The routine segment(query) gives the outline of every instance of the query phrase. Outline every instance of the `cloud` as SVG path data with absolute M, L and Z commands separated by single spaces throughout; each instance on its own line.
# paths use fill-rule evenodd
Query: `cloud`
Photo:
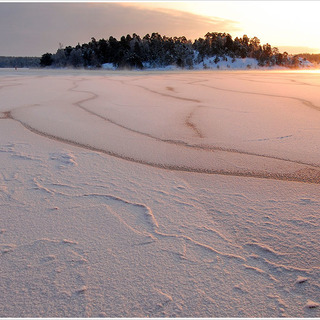
M 211 18 L 178 10 L 166 9 L 142 9 L 138 7 L 126 7 L 132 9 L 131 17 L 136 22 L 136 26 L 142 33 L 147 32 L 149 33 L 154 31 L 169 36 L 185 36 L 192 39 L 204 36 L 207 32 L 217 31 L 218 32 L 230 32 L 238 30 L 237 22 L 231 20 L 219 18 Z
M 127 6 L 121 3 L 80 3 L 68 3 L 0 3 L 0 55 L 8 55 L 39 56 L 47 51 L 53 53 L 58 49 L 59 43 L 72 46 L 90 41 L 92 36 L 98 39 L 113 36 L 117 38 L 123 35 L 135 33 L 142 36 L 148 33 L 157 32 L 162 35 L 173 36 L 186 36 L 189 40 L 204 36 L 208 32 L 216 31 L 232 33 L 238 29 L 238 22 L 220 18 L 210 18 L 182 11 L 163 9 L 144 9 L 143 7 Z

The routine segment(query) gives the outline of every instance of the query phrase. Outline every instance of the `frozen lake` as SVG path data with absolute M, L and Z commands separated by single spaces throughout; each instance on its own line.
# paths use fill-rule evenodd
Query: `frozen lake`
M 1 266 L 0 287 L 3 297 L 0 302 L 0 315 L 6 317 L 299 317 L 319 317 L 320 267 L 319 263 L 320 119 L 320 72 L 248 71 L 121 72 L 70 70 L 0 70 L 0 211 Z

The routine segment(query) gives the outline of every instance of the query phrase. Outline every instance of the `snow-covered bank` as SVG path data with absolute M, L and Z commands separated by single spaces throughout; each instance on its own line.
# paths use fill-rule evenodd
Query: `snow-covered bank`
M 200 63 L 195 61 L 194 60 L 191 70 L 229 70 L 233 71 L 238 70 L 265 70 L 274 71 L 279 70 L 288 71 L 293 70 L 286 66 L 277 65 L 267 66 L 260 66 L 258 60 L 253 58 L 233 58 L 229 56 L 214 56 L 204 58 Z M 155 70 L 164 71 L 180 71 L 183 69 L 175 65 L 170 65 L 163 67 L 158 66 L 154 66 L 149 63 L 143 63 L 143 67 L 144 71 L 157 71 Z M 310 62 L 310 61 L 299 58 L 299 63 L 295 70 L 306 70 L 319 69 L 319 66 Z M 106 63 L 101 66 L 102 70 L 114 71 L 118 69 L 111 63 Z M 188 67 L 184 68 L 188 70 Z
M 19 74 L 0 73 L 0 131 L 0 180 L 1 240 L 0 315 L 7 317 L 235 317 L 319 317 L 319 185 L 317 180 L 319 169 L 319 74 L 236 72 L 113 73 L 74 71 L 48 72 L 24 71 Z M 206 173 L 219 171 L 222 175 Z

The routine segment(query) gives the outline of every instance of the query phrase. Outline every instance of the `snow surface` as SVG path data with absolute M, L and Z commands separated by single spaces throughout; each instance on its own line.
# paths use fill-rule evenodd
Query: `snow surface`
M 202 62 L 197 62 L 199 53 L 196 51 L 192 66 L 192 70 L 202 70 L 206 69 L 213 70 L 253 70 L 251 69 L 260 70 L 288 70 L 288 67 L 276 65 L 270 66 L 258 66 L 258 60 L 254 58 L 233 58 L 226 55 L 222 57 L 220 56 L 204 57 Z M 178 71 L 182 69 L 176 65 L 170 65 L 163 67 L 156 67 L 152 64 L 147 62 L 142 62 L 144 69 L 151 70 L 169 70 L 173 71 L 174 70 Z M 299 57 L 298 69 L 302 69 L 307 70 L 317 69 L 317 65 L 314 64 L 309 61 Z M 106 63 L 102 65 L 102 69 L 115 70 L 115 68 L 112 63 Z
M 320 289 L 319 243 L 320 141 L 320 74 L 304 72 L 246 71 L 139 72 L 50 70 L 8 70 L 0 70 L 0 230 L 1 262 L 0 287 L 0 316 L 6 317 L 319 317 Z

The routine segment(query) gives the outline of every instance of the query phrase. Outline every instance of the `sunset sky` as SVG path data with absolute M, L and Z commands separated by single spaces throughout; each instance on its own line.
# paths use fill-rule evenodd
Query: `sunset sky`
M 192 40 L 203 36 L 208 32 L 226 32 L 231 34 L 233 38 L 246 34 L 250 37 L 258 36 L 262 44 L 267 43 L 279 48 L 281 52 L 298 53 L 305 52 L 320 53 L 320 25 L 319 21 L 320 1 L 179 1 L 171 2 L 167 1 L 159 2 L 104 2 L 94 3 L 84 2 L 52 3 L 48 1 L 40 3 L 11 2 L 11 3 L 0 2 L 0 56 L 8 55 L 15 56 L 40 56 L 46 52 L 56 53 L 60 42 L 63 46 L 80 44 L 89 42 L 93 36 L 97 39 L 107 38 L 111 35 L 118 38 L 123 35 L 135 33 L 141 36 L 155 32 L 168 36 L 184 36 Z

